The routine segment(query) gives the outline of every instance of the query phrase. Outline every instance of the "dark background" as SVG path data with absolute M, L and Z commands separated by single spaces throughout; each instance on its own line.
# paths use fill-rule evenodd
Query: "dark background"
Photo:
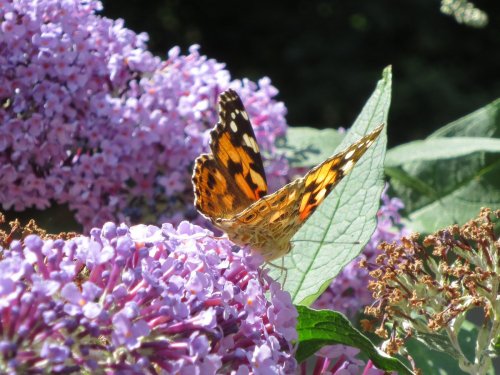
M 473 1 L 477 6 L 488 13 L 490 22 L 485 28 L 477 29 L 459 24 L 451 17 L 440 13 L 440 0 L 386 0 L 352 1 L 303 0 L 242 2 L 221 0 L 192 1 L 186 0 L 104 0 L 104 15 L 111 18 L 124 18 L 126 26 L 137 32 L 146 31 L 150 36 L 149 49 L 162 58 L 172 46 L 179 45 L 185 54 L 190 44 L 201 44 L 201 53 L 225 63 L 233 78 L 247 77 L 254 80 L 267 75 L 280 91 L 279 99 L 285 102 L 289 112 L 287 118 L 289 124 L 322 127 L 350 126 L 373 89 L 384 67 L 392 64 L 394 79 L 392 106 L 389 121 L 389 139 L 390 145 L 424 137 L 437 128 L 485 105 L 500 96 L 500 0 Z

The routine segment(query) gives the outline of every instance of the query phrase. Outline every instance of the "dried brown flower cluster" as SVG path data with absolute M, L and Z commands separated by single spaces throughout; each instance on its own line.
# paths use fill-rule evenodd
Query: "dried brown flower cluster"
M 500 300 L 499 296 L 500 280 L 500 240 L 497 232 L 500 222 L 500 210 L 493 212 L 489 209 L 483 208 L 477 218 L 460 227 L 455 225 L 439 231 L 425 238 L 423 242 L 418 241 L 419 235 L 415 234 L 403 239 L 400 244 L 383 243 L 380 247 L 383 252 L 377 259 L 375 265 L 361 264 L 372 269 L 370 273 L 374 279 L 369 285 L 376 303 L 364 310 L 366 314 L 377 318 L 382 323 L 376 328 L 372 322 L 364 321 L 364 327 L 372 327 L 376 334 L 387 340 L 384 345 L 386 352 L 393 354 L 400 352 L 407 337 L 414 336 L 437 350 L 444 351 L 460 359 L 460 367 L 470 373 L 483 373 L 485 365 L 493 351 L 493 345 L 500 332 Z M 476 358 L 474 363 L 469 363 L 463 354 L 457 340 L 458 332 L 467 312 L 478 307 L 484 311 L 484 319 L 476 346 Z M 392 327 L 389 333 L 387 326 Z M 443 346 L 443 336 L 446 342 Z
M 30 220 L 26 225 L 22 225 L 18 219 L 16 219 L 7 223 L 4 215 L 0 211 L 0 248 L 7 249 L 12 241 L 16 239 L 20 240 L 31 234 L 35 234 L 39 236 L 43 239 L 61 239 L 66 240 L 77 236 L 77 234 L 72 232 L 64 232 L 57 234 L 50 234 L 36 224 L 35 220 Z

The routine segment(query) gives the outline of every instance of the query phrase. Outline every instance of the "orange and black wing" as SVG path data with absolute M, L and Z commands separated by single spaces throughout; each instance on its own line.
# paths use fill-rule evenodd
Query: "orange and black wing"
M 247 113 L 238 95 L 232 90 L 227 90 L 219 96 L 219 121 L 211 132 L 211 154 L 204 154 L 196 159 L 193 176 L 193 182 L 195 193 L 195 206 L 201 213 L 210 218 L 227 218 L 237 214 L 262 197 L 267 194 L 267 184 L 262 160 L 254 132 Z
M 356 163 L 366 151 L 374 142 L 384 127 L 380 125 L 369 134 L 365 136 L 339 153 L 331 157 L 319 165 L 312 169 L 303 177 L 302 192 L 300 198 L 300 203 L 298 208 L 300 221 L 304 222 L 315 210 L 323 201 L 337 184 L 349 173 Z
M 227 220 L 220 220 L 219 225 L 224 228 L 230 239 L 240 244 L 250 245 L 254 251 L 259 253 L 268 261 L 284 256 L 290 249 L 290 241 L 294 235 L 304 223 L 331 192 L 338 183 L 351 171 L 353 167 L 365 152 L 374 142 L 384 126 L 380 126 L 371 133 L 356 142 L 309 171 L 304 177 L 295 180 L 277 191 L 258 200 L 239 214 Z

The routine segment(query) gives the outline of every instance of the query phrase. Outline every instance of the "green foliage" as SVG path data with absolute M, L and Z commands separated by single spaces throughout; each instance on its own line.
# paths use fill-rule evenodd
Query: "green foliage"
M 294 249 L 284 258 L 284 266 L 287 270 L 287 277 L 283 288 L 291 293 L 293 301 L 297 304 L 310 305 L 325 289 L 342 268 L 359 254 L 375 229 L 376 223 L 375 215 L 378 209 L 381 192 L 383 188 L 382 171 L 386 141 L 384 131 L 377 141 L 363 156 L 349 175 L 344 178 L 293 238 Z M 354 124 L 338 148 L 343 149 L 380 124 L 386 122 L 391 96 L 391 68 L 385 68 L 382 78 Z M 271 269 L 272 277 L 279 278 L 283 272 L 277 269 Z
M 375 347 L 370 340 L 354 327 L 345 316 L 338 312 L 327 310 L 316 310 L 310 309 L 304 306 L 296 306 L 299 314 L 298 319 L 297 329 L 299 337 L 299 344 L 296 355 L 297 360 L 301 362 L 313 354 L 323 346 L 337 344 L 341 344 L 358 348 L 380 369 L 388 371 L 397 371 L 401 374 L 413 374 L 402 362 L 397 359 L 389 356 Z
M 457 137 L 455 138 L 431 138 L 424 141 L 416 141 L 404 144 L 388 151 L 385 163 L 386 167 L 397 167 L 404 164 L 422 161 L 432 161 L 449 159 L 453 159 L 479 152 L 500 153 L 500 139 L 494 139 L 482 137 Z
M 434 350 L 423 342 L 416 339 L 411 339 L 406 343 L 405 347 L 414 360 L 418 367 L 425 374 L 433 373 L 461 375 L 467 373 L 460 369 L 458 362 L 460 358 L 456 354 L 451 352 L 448 344 L 442 351 Z M 464 355 L 471 361 L 474 357 L 474 352 L 478 330 L 476 326 L 468 321 L 464 321 L 458 336 L 459 345 Z M 488 374 L 494 375 L 494 370 L 491 366 Z M 449 355 L 442 355 L 446 353 Z
M 403 198 L 408 209 L 410 227 L 429 232 L 455 222 L 463 223 L 476 215 L 481 206 L 500 207 L 500 172 L 500 99 L 481 109 L 442 128 L 424 140 L 401 145 L 388 151 L 384 166 L 397 195 Z M 333 251 L 325 238 L 345 241 L 335 233 L 330 237 L 329 230 L 343 224 L 335 221 L 342 217 L 347 223 L 348 228 L 362 232 L 370 223 L 357 227 L 345 212 L 339 214 L 342 204 L 336 203 L 314 222 L 310 220 L 311 227 L 304 232 L 300 231 L 294 239 L 301 239 L 284 262 L 289 274 L 285 286 L 292 294 L 295 302 L 308 306 L 329 285 L 331 274 L 342 268 L 348 261 L 343 247 L 336 244 Z M 418 367 L 425 373 L 461 374 L 460 364 L 464 361 L 473 359 L 479 328 L 462 319 L 458 336 L 460 350 L 449 345 L 449 339 L 443 332 L 429 333 L 419 333 L 417 339 L 410 340 L 406 348 Z M 338 343 L 358 347 L 375 362 L 373 344 L 348 324 L 341 314 L 330 311 L 319 312 L 299 306 L 299 343 L 297 358 L 301 361 L 312 355 L 323 346 Z M 296 166 L 309 166 L 325 159 L 328 155 L 323 148 L 328 148 L 324 133 L 334 136 L 335 132 L 329 129 L 324 132 L 301 127 L 301 131 L 291 135 L 281 150 L 301 155 L 294 162 Z M 369 116 L 370 110 L 383 111 L 380 99 L 391 92 L 388 85 L 387 72 L 360 117 Z M 336 199 L 340 202 L 352 192 L 366 189 L 366 185 L 356 188 L 347 185 Z M 369 165 L 365 168 L 362 164 L 354 169 L 366 176 Z M 377 162 L 380 155 L 376 153 L 370 156 L 372 162 Z M 356 246 L 350 245 L 353 257 L 357 254 Z M 393 371 L 385 364 L 377 363 L 378 367 Z M 494 373 L 493 367 L 488 364 L 489 374 Z M 325 222 L 334 225 L 324 227 Z M 351 198 L 352 203 L 359 198 Z M 427 217 L 421 213 L 429 212 Z M 320 243 L 314 240 L 320 238 Z
M 394 194 L 403 200 L 408 214 L 408 226 L 414 230 L 425 233 L 429 233 L 454 223 L 463 224 L 477 213 L 481 207 L 499 208 L 500 202 L 500 99 L 489 105 L 440 129 L 423 141 L 412 142 L 392 149 L 387 153 L 386 173 L 389 177 Z
M 288 129 L 286 139 L 281 139 L 276 149 L 283 154 L 288 160 L 291 167 L 309 167 L 317 165 L 333 155 L 338 146 L 344 138 L 345 134 L 341 133 L 334 129 L 326 129 L 320 130 L 308 127 L 292 127 Z

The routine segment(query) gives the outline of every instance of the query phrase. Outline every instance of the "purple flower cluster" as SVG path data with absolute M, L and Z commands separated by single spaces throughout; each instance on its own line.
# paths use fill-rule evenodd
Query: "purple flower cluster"
M 268 158 L 271 185 L 286 174 L 286 161 L 275 156 L 274 139 L 286 133 L 285 108 L 283 104 L 272 99 L 278 92 L 265 77 L 258 82 L 232 80 L 224 65 L 199 54 L 197 46 L 191 47 L 188 55 L 181 55 L 179 48 L 172 48 L 164 62 L 146 50 L 147 36 L 124 28 L 122 20 L 115 21 L 95 15 L 102 7 L 99 1 L 59 0 L 0 0 L 0 143 L 0 199 L 3 209 L 23 210 L 29 207 L 44 209 L 53 204 L 67 204 L 75 213 L 76 219 L 88 229 L 108 221 L 149 222 L 180 221 L 184 218 L 194 218 L 196 214 L 192 206 L 191 167 L 196 156 L 208 149 L 208 131 L 217 121 L 217 96 L 229 86 L 240 93 L 255 126 L 258 139 Z
M 89 237 L 79 237 L 69 240 L 43 240 L 34 234 L 26 237 L 23 243 L 14 240 L 9 249 L 3 249 L 3 258 L 0 262 L 0 373 L 16 373 L 55 372 L 59 373 L 104 371 L 108 373 L 195 374 L 229 373 L 234 374 L 292 374 L 297 367 L 290 342 L 298 337 L 295 329 L 297 313 L 288 295 L 258 267 L 263 260 L 233 247 L 227 240 L 215 239 L 210 232 L 183 221 L 176 230 L 169 223 L 159 227 L 140 225 L 129 227 L 108 222 L 100 229 L 93 229 Z
M 377 215 L 377 226 L 370 240 L 360 255 L 345 267 L 341 273 L 335 278 L 328 288 L 318 299 L 313 306 L 319 309 L 330 309 L 342 312 L 348 316 L 352 317 L 357 313 L 365 306 L 370 304 L 373 300 L 371 293 L 367 287 L 370 278 L 368 269 L 359 267 L 359 261 L 364 260 L 374 263 L 376 256 L 381 253 L 377 249 L 378 245 L 384 241 L 390 243 L 399 239 L 410 232 L 401 224 L 401 216 L 399 211 L 404 207 L 403 202 L 397 198 L 390 198 L 387 194 L 387 185 L 381 196 L 382 203 Z

